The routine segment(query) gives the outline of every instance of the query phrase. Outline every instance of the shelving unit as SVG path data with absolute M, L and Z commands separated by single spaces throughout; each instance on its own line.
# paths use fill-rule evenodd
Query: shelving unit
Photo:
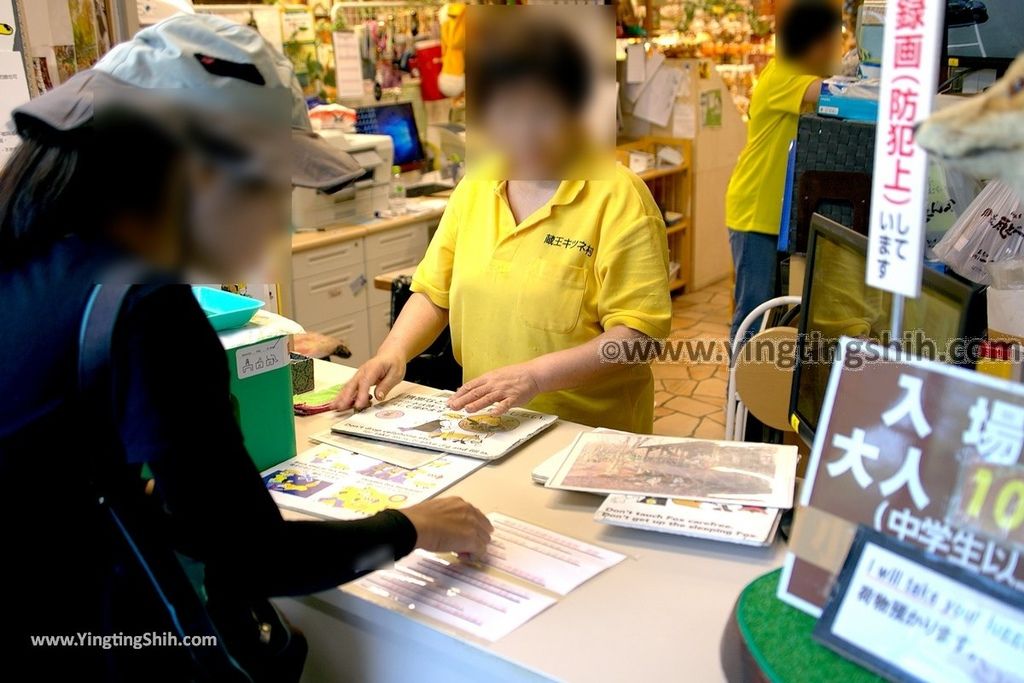
M 682 214 L 682 218 L 666 227 L 670 263 L 678 264 L 678 273 L 670 279 L 669 288 L 674 292 L 692 284 L 691 277 L 692 268 L 691 253 L 691 187 L 690 170 L 692 166 L 691 141 L 682 139 L 660 136 L 646 136 L 634 141 L 620 145 L 617 149 L 618 160 L 627 165 L 630 151 L 638 151 L 654 154 L 662 147 L 672 147 L 681 153 L 684 161 L 677 165 L 656 167 L 638 175 L 646 183 L 659 207 L 665 212 L 674 212 Z

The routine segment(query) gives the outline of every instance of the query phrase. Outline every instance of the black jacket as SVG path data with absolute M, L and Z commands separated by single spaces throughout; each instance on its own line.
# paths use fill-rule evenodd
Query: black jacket
M 94 284 L 118 258 L 113 250 L 71 237 L 22 267 L 0 271 L 0 490 L 6 606 L 3 630 L 4 651 L 28 658 L 37 674 L 73 667 L 79 676 L 102 672 L 110 655 L 97 648 L 45 647 L 31 644 L 31 636 L 89 633 L 98 634 L 160 629 L 159 610 L 143 580 L 126 567 L 88 492 L 90 454 L 99 447 L 94 428 L 86 419 L 76 388 L 77 342 L 85 304 Z M 404 515 L 391 511 L 355 522 L 284 522 L 246 451 L 229 400 L 226 354 L 186 285 L 151 286 L 133 288 L 119 319 L 114 339 L 115 423 L 130 474 L 148 465 L 156 481 L 153 503 L 165 511 L 179 551 L 203 563 L 207 585 L 225 585 L 242 598 L 302 594 L 327 589 L 353 579 L 382 558 L 400 558 L 414 547 L 416 531 Z

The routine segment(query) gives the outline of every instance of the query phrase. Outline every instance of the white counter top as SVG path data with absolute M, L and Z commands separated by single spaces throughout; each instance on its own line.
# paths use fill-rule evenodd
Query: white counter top
M 591 519 L 602 498 L 588 494 L 550 490 L 531 482 L 531 470 L 556 451 L 568 445 L 583 426 L 564 421 L 501 461 L 489 464 L 442 494 L 461 496 L 486 512 L 497 511 L 626 554 L 627 560 L 587 582 L 521 628 L 494 644 L 480 644 L 453 633 L 444 633 L 392 611 L 335 590 L 304 599 L 281 601 L 283 609 L 306 632 L 311 651 L 303 681 L 520 680 L 536 677 L 586 682 L 680 680 L 699 682 L 724 680 L 719 661 L 719 641 L 734 603 L 743 587 L 756 577 L 781 565 L 784 547 L 779 541 L 771 548 L 754 548 L 601 525 Z M 308 447 L 307 435 L 328 429 L 338 416 L 331 413 L 295 419 L 299 451 Z M 316 388 L 344 382 L 353 370 L 317 361 Z

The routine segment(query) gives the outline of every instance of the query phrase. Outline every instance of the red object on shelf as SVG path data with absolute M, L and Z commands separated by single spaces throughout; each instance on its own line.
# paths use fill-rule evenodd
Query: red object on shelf
M 441 44 L 439 40 L 421 41 L 416 44 L 416 53 L 413 64 L 420 72 L 421 91 L 423 100 L 428 101 L 444 99 L 445 97 L 438 87 L 438 77 L 441 71 L 442 59 Z

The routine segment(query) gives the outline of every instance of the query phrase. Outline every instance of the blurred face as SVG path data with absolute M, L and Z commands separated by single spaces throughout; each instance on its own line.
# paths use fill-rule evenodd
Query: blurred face
M 822 39 L 813 45 L 801 61 L 809 73 L 824 77 L 834 75 L 838 70 L 838 63 L 841 57 L 842 37 L 838 29 L 827 37 Z
M 527 80 L 498 89 L 487 104 L 481 120 L 487 140 L 509 165 L 509 178 L 520 180 L 556 180 L 576 150 L 581 123 L 558 94 L 544 84 Z
M 272 240 L 283 233 L 289 224 L 290 186 L 241 179 L 235 174 L 208 164 L 198 165 L 191 175 L 191 202 L 189 220 L 189 264 L 206 273 L 220 277 L 226 282 L 236 281 L 264 263 L 264 257 Z

